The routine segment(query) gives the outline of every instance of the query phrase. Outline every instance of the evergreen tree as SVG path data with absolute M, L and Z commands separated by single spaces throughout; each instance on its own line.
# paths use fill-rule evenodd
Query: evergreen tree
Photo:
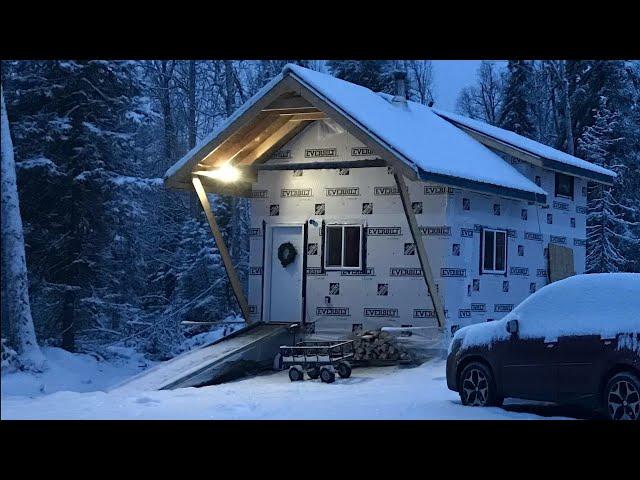
M 118 212 L 109 212 L 113 186 L 124 169 L 131 168 L 134 128 L 141 115 L 137 74 L 134 62 L 89 60 L 85 61 L 58 61 L 16 62 L 10 82 L 12 93 L 9 109 L 16 121 L 16 139 L 17 155 L 21 169 L 20 188 L 28 200 L 25 204 L 25 220 L 29 227 L 27 235 L 40 295 L 57 299 L 56 305 L 63 305 L 52 315 L 60 321 L 61 346 L 69 350 L 75 350 L 76 332 L 89 327 L 95 319 L 90 307 L 92 295 L 115 280 L 102 258 L 112 241 L 110 214 L 117 217 Z
M 392 74 L 395 66 L 393 61 L 385 60 L 332 60 L 327 62 L 327 66 L 331 74 L 339 78 L 368 88 L 375 92 L 382 92 L 392 94 L 395 92 L 394 82 Z
M 523 60 L 509 60 L 507 67 L 507 73 L 502 102 L 502 107 L 498 123 L 500 127 L 524 136 L 532 137 L 534 132 L 534 127 L 531 118 L 532 111 L 529 98 L 532 84 L 532 75 L 531 62 Z
M 623 218 L 626 211 L 630 210 L 618 197 L 622 180 L 623 170 L 620 165 L 616 165 L 613 155 L 615 145 L 624 140 L 616 134 L 618 129 L 619 121 L 619 114 L 609 109 L 607 105 L 607 97 L 601 97 L 599 107 L 596 111 L 594 124 L 586 129 L 578 141 L 579 153 L 584 159 L 601 166 L 615 170 L 618 174 L 613 186 L 607 186 L 599 184 L 592 184 L 589 188 L 586 271 L 590 273 L 617 272 L 625 265 L 625 259 L 621 253 L 619 247 L 620 243 L 632 238 L 629 228 L 632 224 Z

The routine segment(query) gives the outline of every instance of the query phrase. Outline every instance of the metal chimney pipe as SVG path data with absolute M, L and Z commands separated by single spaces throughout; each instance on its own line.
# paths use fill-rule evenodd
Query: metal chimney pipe
M 397 102 L 406 103 L 406 72 L 402 71 L 395 71 L 393 74 L 395 85 L 395 95 L 392 101 Z

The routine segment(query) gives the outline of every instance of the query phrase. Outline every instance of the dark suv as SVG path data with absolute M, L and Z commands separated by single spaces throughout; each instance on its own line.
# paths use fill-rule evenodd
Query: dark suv
M 460 328 L 452 340 L 447 361 L 447 388 L 459 392 L 463 404 L 474 406 L 500 406 L 505 396 L 586 406 L 603 413 L 610 419 L 640 419 L 640 274 L 594 274 L 575 276 L 546 286 L 527 299 L 502 320 Z

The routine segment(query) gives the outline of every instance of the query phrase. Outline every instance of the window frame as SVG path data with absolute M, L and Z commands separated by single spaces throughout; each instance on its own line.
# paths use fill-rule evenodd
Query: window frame
M 324 233 L 323 231 L 324 239 L 324 255 L 323 266 L 325 270 L 330 271 L 353 270 L 353 271 L 362 270 L 363 266 L 363 224 L 351 223 L 344 224 L 334 223 L 326 223 Z M 346 238 L 345 231 L 346 227 L 355 227 L 359 228 L 359 245 L 358 266 L 345 266 L 345 244 Z M 342 232 L 341 243 L 341 265 L 339 266 L 333 265 L 331 266 L 327 264 L 329 255 L 328 254 L 328 249 L 329 243 L 327 233 L 328 228 L 341 228 Z
M 481 274 L 488 274 L 505 275 L 507 271 L 507 252 L 508 238 L 507 231 L 505 230 L 489 228 L 482 228 L 480 259 Z M 493 269 L 485 269 L 485 254 L 486 236 L 486 232 L 493 232 Z M 504 234 L 504 270 L 496 270 L 497 235 L 498 232 Z
M 575 177 L 571 175 L 566 174 L 559 172 L 555 172 L 555 187 L 554 191 L 555 197 L 569 199 L 573 201 L 575 197 Z M 562 194 L 558 193 L 558 187 L 562 178 L 566 178 L 570 179 L 571 187 L 571 195 L 569 196 Z

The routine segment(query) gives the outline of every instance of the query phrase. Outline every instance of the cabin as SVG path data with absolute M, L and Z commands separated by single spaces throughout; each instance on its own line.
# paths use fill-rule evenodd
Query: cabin
M 406 100 L 404 75 L 396 74 L 396 95 L 383 94 L 300 66 L 290 64 L 221 126 L 168 170 L 164 179 L 167 189 L 195 190 L 209 221 L 242 314 L 248 323 L 298 323 L 314 336 L 345 337 L 360 331 L 390 327 L 406 330 L 434 327 L 450 336 L 457 328 L 473 323 L 497 320 L 538 289 L 552 281 L 585 271 L 587 188 L 589 182 L 612 183 L 616 173 L 516 134 L 484 123 Z M 251 200 L 250 263 L 247 286 L 241 285 L 210 207 L 207 193 L 240 196 Z

